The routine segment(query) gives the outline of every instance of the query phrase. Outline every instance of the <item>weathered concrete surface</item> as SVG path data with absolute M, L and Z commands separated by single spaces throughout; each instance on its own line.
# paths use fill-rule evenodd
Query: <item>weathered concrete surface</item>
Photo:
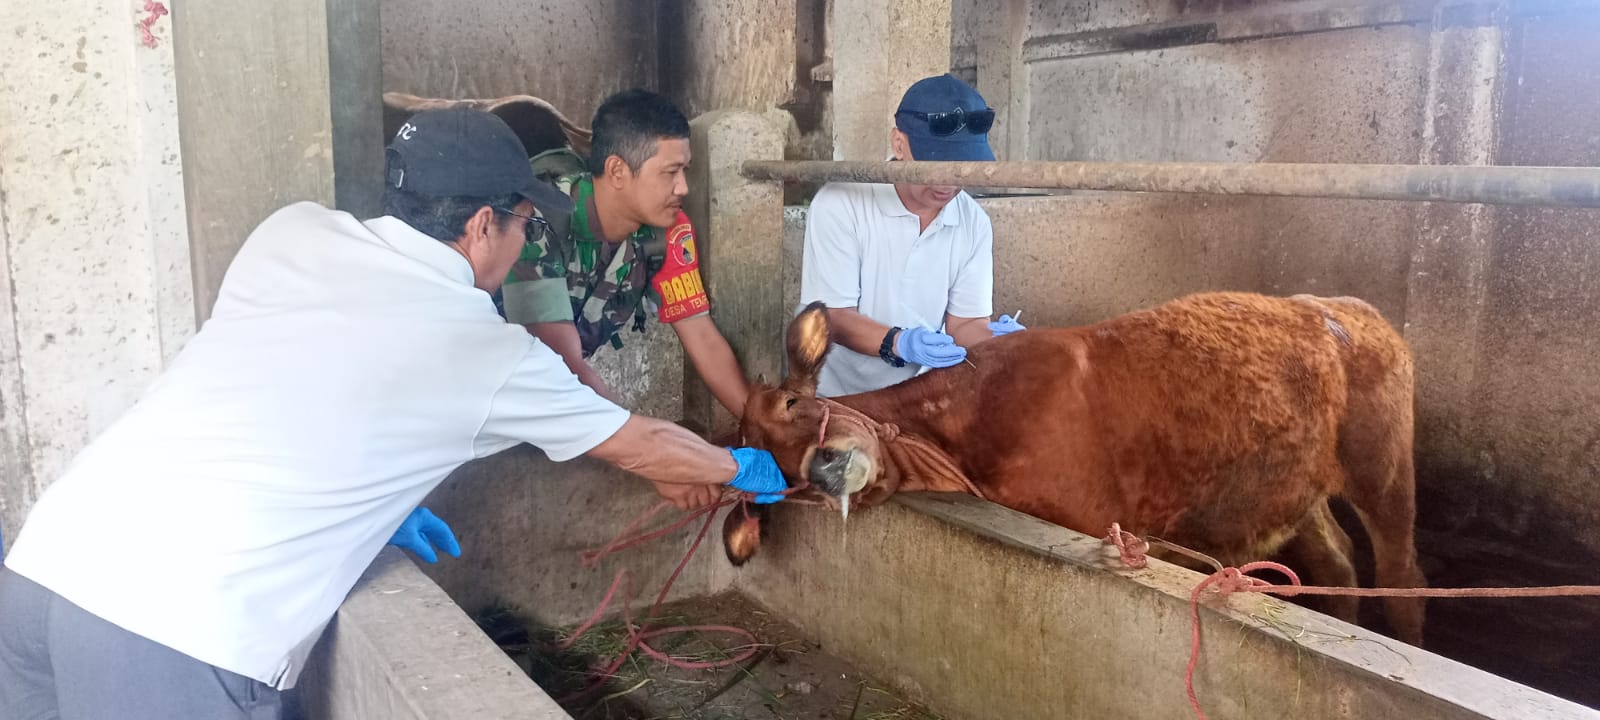
M 461 467 L 423 503 L 451 525 L 461 544 L 463 556 L 423 566 L 424 571 L 449 592 L 452 599 L 470 614 L 498 605 L 545 624 L 559 625 L 581 621 L 598 606 L 619 567 L 631 570 L 639 606 L 649 604 L 688 548 L 698 527 L 610 558 L 594 569 L 581 568 L 579 553 L 601 547 L 660 499 L 646 481 L 586 458 L 555 464 L 534 447 L 523 445 Z M 675 585 L 670 600 L 711 593 L 710 576 L 716 564 L 727 565 L 715 538 L 719 525 Z M 662 527 L 681 515 L 669 509 L 657 519 Z
M 14 538 L 34 500 L 90 439 L 119 417 L 195 329 L 184 210 L 183 175 L 178 155 L 178 122 L 170 25 L 165 17 L 153 25 L 158 47 L 144 47 L 136 30 L 135 6 L 118 2 L 91 2 L 64 6 L 32 4 L 9 8 L 5 32 L 9 50 L 0 60 L 0 526 Z
M 760 555 L 741 571 L 735 586 L 806 631 L 826 649 L 893 683 L 897 689 L 951 717 L 1059 718 L 1064 717 L 1172 718 L 1189 715 L 1183 680 L 1190 649 L 1189 593 L 1202 576 L 1158 561 L 1140 572 L 1121 568 L 1113 550 L 1090 538 L 964 495 L 907 494 L 886 505 L 853 515 L 847 527 L 834 514 L 814 508 L 786 508 L 775 513 Z M 1197 694 L 1210 717 L 1595 718 L 1593 711 L 1275 599 L 1243 594 L 1203 609 L 1203 651 L 1196 678 Z
M 1495 228 L 1496 207 L 1437 204 L 1418 207 L 1419 221 L 1409 268 L 1405 335 L 1417 359 L 1417 385 L 1423 388 L 1427 402 L 1418 405 L 1418 455 L 1425 459 L 1471 457 L 1478 454 L 1462 431 L 1476 404 L 1475 353 L 1460 351 L 1463 341 L 1475 342 L 1481 331 L 1488 294 L 1488 269 Z M 1499 27 L 1443 28 L 1432 34 L 1421 163 L 1475 165 L 1492 163 L 1498 140 L 1498 107 L 1503 88 L 1501 66 L 1504 61 L 1502 31 Z
M 1421 119 L 1414 98 L 1422 94 L 1428 34 L 1397 26 L 1264 41 L 1241 46 L 1201 45 L 1156 52 L 1104 55 L 1031 65 L 1033 94 L 1030 156 L 1042 160 L 1277 162 L 1416 162 Z M 1260 205 L 1256 287 L 1274 292 L 1334 292 L 1358 295 L 1384 309 L 1394 320 L 1402 316 L 1415 207 L 1396 203 L 1285 200 Z M 1042 98 L 1073 98 L 1069 101 L 1043 102 Z
M 895 108 L 906 89 L 918 79 L 948 71 L 952 13 L 950 0 L 905 0 L 888 4 L 878 0 L 835 0 L 830 31 L 833 60 L 833 160 L 881 160 L 887 155 Z
M 715 110 L 741 109 L 763 111 L 787 102 L 796 88 L 796 0 L 772 0 L 758 4 L 733 0 L 683 0 L 662 4 L 659 9 L 663 90 L 673 96 L 687 116 L 693 117 Z
M 266 217 L 287 204 L 308 200 L 334 206 L 334 159 L 329 67 L 327 0 L 293 0 L 269 5 L 241 0 L 222 0 L 213 2 L 179 3 L 174 8 L 181 122 L 191 130 L 182 136 L 196 309 L 201 320 L 208 318 L 227 267 L 249 233 Z
M 389 720 L 429 720 L 448 718 L 516 720 L 556 720 L 570 717 L 477 628 L 463 612 L 398 549 L 386 548 L 355 586 L 322 639 L 297 690 L 310 717 L 319 720 L 382 718 Z
M 782 345 L 772 340 L 782 335 L 787 314 L 777 290 L 782 281 L 771 272 L 781 267 L 783 247 L 782 190 L 776 184 L 746 180 L 739 171 L 744 161 L 752 159 L 782 159 L 785 133 L 776 120 L 782 112 L 759 114 L 747 111 L 716 111 L 691 121 L 691 142 L 694 161 L 690 169 L 691 194 L 685 206 L 696 227 L 696 237 L 704 280 L 712 305 L 712 317 L 728 341 L 747 378 L 775 382 L 781 369 Z M 737 420 L 716 402 L 693 369 L 685 375 L 685 419 L 714 438 L 737 430 Z
M 1253 278 L 1253 246 L 1260 233 L 1256 200 L 1194 197 L 1087 194 L 1063 197 L 981 200 L 993 223 L 995 236 L 995 313 L 1026 310 L 1026 325 L 1041 327 L 1084 324 L 1193 292 L 1245 286 Z
M 383 90 L 440 98 L 489 98 L 526 93 L 549 101 L 585 128 L 595 109 L 607 95 L 632 87 L 657 88 L 657 2 L 653 0 L 596 0 L 592 2 L 527 2 L 520 0 L 468 0 L 443 4 L 434 0 L 385 0 L 383 7 Z
M 336 206 L 361 218 L 381 215 L 386 141 L 383 131 L 381 36 L 381 0 L 328 0 L 330 90 L 333 140 L 333 157 Z
M 976 24 L 976 88 L 990 106 L 998 111 L 996 121 L 989 134 L 990 144 L 998 160 L 1028 160 L 1030 121 L 1030 94 L 1028 86 L 1028 73 L 1023 61 L 1023 50 L 1026 39 L 1029 4 L 1028 0 L 1004 0 L 979 12 L 962 4 L 956 12 L 971 12 L 964 20 Z
M 1484 286 L 1482 305 L 1475 307 L 1470 296 L 1440 309 L 1460 308 L 1468 322 L 1476 309 L 1482 318 L 1458 328 L 1457 361 L 1471 394 L 1455 403 L 1418 452 L 1423 478 L 1419 526 L 1435 560 L 1431 572 L 1438 583 L 1512 585 L 1600 581 L 1600 417 L 1593 411 L 1600 398 L 1593 381 L 1600 369 L 1600 283 L 1596 279 L 1599 214 L 1590 211 L 1501 210 L 1482 222 L 1487 226 L 1460 249 L 1477 262 L 1466 277 Z M 1517 18 L 1509 24 L 1497 161 L 1503 164 L 1600 165 L 1600 125 L 1593 104 L 1600 95 L 1600 79 L 1591 71 L 1600 54 L 1593 40 L 1600 29 L 1600 13 L 1588 12 Z M 1593 649 L 1600 640 L 1600 611 L 1594 603 L 1571 600 L 1530 604 L 1508 601 L 1459 604 L 1439 609 L 1446 621 L 1471 630 L 1443 639 L 1449 647 L 1511 677 L 1535 673 L 1552 687 L 1592 705 L 1600 705 L 1600 690 L 1593 681 L 1600 663 Z

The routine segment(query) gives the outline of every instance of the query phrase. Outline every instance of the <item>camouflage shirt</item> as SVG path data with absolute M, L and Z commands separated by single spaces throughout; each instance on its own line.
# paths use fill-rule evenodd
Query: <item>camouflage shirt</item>
M 585 359 L 605 344 L 622 347 L 622 329 L 630 324 L 635 332 L 644 332 L 647 315 L 654 312 L 661 323 L 672 323 L 709 312 L 710 307 L 699 272 L 692 226 L 681 210 L 674 225 L 669 229 L 643 227 L 621 242 L 604 242 L 594 203 L 593 181 L 587 174 L 563 177 L 557 185 L 574 199 L 575 209 L 570 218 L 548 218 L 557 232 L 528 244 L 503 285 L 503 311 L 508 321 L 519 324 L 572 321 L 577 329 Z

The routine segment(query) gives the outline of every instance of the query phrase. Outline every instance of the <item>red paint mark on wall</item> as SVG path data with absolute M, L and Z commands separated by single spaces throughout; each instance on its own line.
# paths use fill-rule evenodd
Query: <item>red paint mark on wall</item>
M 139 30 L 142 36 L 142 42 L 148 48 L 154 49 L 158 46 L 159 40 L 150 28 L 163 16 L 169 14 L 167 7 L 162 3 L 155 0 L 146 0 L 143 11 L 148 14 L 138 23 Z

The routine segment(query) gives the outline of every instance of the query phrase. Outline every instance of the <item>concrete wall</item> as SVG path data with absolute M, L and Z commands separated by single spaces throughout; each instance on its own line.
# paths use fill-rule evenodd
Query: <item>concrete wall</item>
M 174 63 L 169 17 L 156 22 L 157 48 L 144 47 L 135 28 L 135 5 L 121 2 L 93 2 L 65 5 L 32 3 L 9 7 L 5 33 L 10 50 L 0 57 L 0 524 L 11 538 L 39 493 L 62 472 L 78 450 L 124 411 L 195 329 L 193 289 L 185 228 L 183 175 L 179 159 Z
M 182 135 L 183 164 L 188 174 L 188 219 L 199 318 L 208 318 L 227 267 L 247 236 L 267 215 L 292 202 L 310 200 L 333 206 L 335 198 L 332 101 L 328 60 L 328 3 L 324 0 L 292 0 L 272 5 L 238 1 L 182 3 L 174 8 L 180 100 L 179 115 L 184 126 L 195 129 Z
M 951 0 L 903 0 L 889 4 L 876 0 L 834 0 L 829 30 L 832 53 L 833 129 L 833 160 L 882 160 L 889 151 L 889 135 L 897 102 L 908 86 L 920 78 L 945 72 L 949 62 L 944 50 L 951 45 Z
M 759 557 L 741 571 L 734 585 L 804 631 L 823 647 L 950 718 L 1190 717 L 1183 676 L 1191 647 L 1189 593 L 1202 576 L 1158 561 L 1142 571 L 1122 568 L 1114 550 L 1090 538 L 964 495 L 905 494 L 888 504 L 852 515 L 848 524 L 818 508 L 783 508 L 774 514 Z M 1220 603 L 1211 598 L 1202 612 L 1202 654 L 1194 682 L 1201 704 L 1212 718 L 1595 718 L 1598 713 L 1275 599 L 1242 593 Z
M 673 96 L 690 118 L 714 110 L 744 109 L 762 111 L 790 101 L 796 85 L 796 32 L 800 22 L 796 5 L 809 9 L 805 0 L 775 0 L 756 4 L 731 0 L 682 0 L 661 3 L 659 30 L 663 91 Z
M 606 95 L 632 87 L 659 89 L 657 74 L 657 2 L 653 0 L 607 0 L 533 3 L 516 0 L 468 0 L 443 4 L 432 0 L 383 0 L 382 19 L 383 90 L 446 98 L 488 98 L 516 94 L 530 94 L 549 101 L 580 125 L 587 126 L 595 108 Z
M 687 550 L 693 535 L 688 532 L 614 556 L 595 569 L 581 568 L 579 553 L 605 545 L 639 515 L 661 500 L 645 481 L 584 458 L 561 464 L 553 463 L 534 447 L 524 445 L 462 467 L 423 503 L 451 524 L 462 546 L 462 556 L 423 566 L 424 571 L 450 593 L 451 599 L 471 615 L 498 606 L 535 621 L 555 626 L 581 621 L 598 606 L 619 567 L 631 570 L 639 604 L 649 604 Z M 673 587 L 673 599 L 709 593 L 716 563 L 727 565 L 712 537 Z M 680 515 L 671 509 L 658 522 L 663 526 Z
M 464 613 L 399 550 L 384 549 L 358 583 L 323 636 L 295 692 L 307 716 L 319 720 L 382 718 L 389 720 L 423 720 L 443 718 L 470 718 L 486 720 L 556 720 L 570 717 L 481 632 Z

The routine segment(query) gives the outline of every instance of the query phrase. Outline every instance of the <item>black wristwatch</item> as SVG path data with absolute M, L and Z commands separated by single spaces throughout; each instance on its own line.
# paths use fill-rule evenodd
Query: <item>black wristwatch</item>
M 896 354 L 894 349 L 897 337 L 903 328 L 897 327 L 891 327 L 884 337 L 880 347 L 879 355 L 882 360 L 893 367 L 900 368 L 906 365 L 905 361 Z

